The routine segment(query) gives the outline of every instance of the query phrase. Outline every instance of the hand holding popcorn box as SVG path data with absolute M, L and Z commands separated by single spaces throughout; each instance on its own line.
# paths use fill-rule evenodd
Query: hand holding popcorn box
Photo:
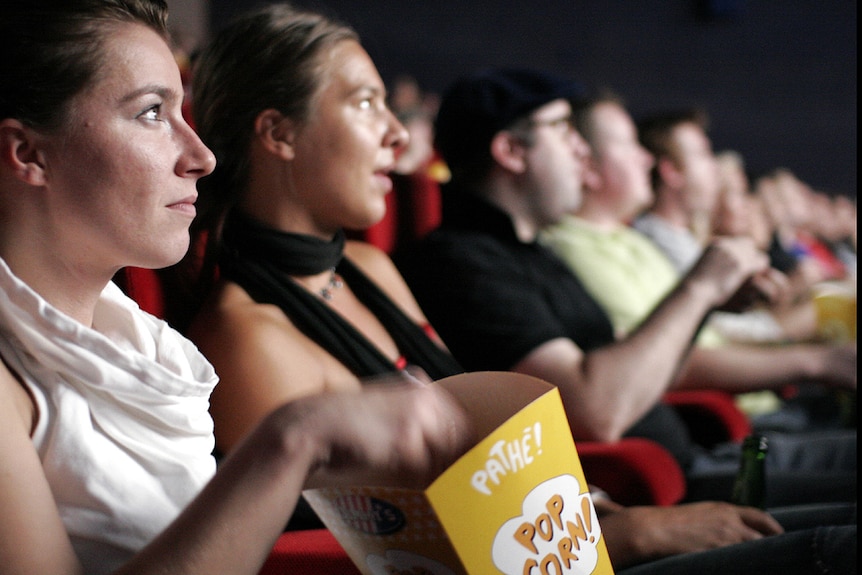
M 613 575 L 611 563 L 557 389 L 544 381 L 514 373 L 480 372 L 455 376 L 435 383 L 444 387 L 462 404 L 471 418 L 479 442 L 423 491 L 366 486 L 352 488 L 308 490 L 303 494 L 364 575 Z

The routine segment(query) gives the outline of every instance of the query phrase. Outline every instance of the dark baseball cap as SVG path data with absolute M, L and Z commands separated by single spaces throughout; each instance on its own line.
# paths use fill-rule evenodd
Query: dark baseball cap
M 557 99 L 577 100 L 585 97 L 585 92 L 581 84 L 561 76 L 539 70 L 511 68 L 492 68 L 456 80 L 443 94 L 435 125 L 435 143 L 442 156 L 449 162 L 473 156 L 478 149 L 488 146 L 496 133 L 508 127 L 514 122 L 546 104 Z

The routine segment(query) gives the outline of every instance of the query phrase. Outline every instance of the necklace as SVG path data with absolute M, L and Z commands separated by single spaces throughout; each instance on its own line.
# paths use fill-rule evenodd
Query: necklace
M 330 269 L 330 276 L 327 285 L 319 290 L 318 293 L 323 299 L 328 301 L 332 299 L 334 290 L 341 288 L 343 286 L 343 282 L 337 275 L 335 271 L 335 266 Z

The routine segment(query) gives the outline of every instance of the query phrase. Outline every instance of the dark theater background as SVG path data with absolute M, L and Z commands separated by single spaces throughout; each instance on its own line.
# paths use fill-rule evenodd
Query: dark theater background
M 607 87 L 622 95 L 635 116 L 678 105 L 700 105 L 710 114 L 712 139 L 717 150 L 732 148 L 742 153 L 753 176 L 783 165 L 815 188 L 833 194 L 856 195 L 856 133 L 857 5 L 852 0 L 421 0 L 299 0 L 294 5 L 321 10 L 356 27 L 387 83 L 400 75 L 413 75 L 424 90 L 439 92 L 458 75 L 489 64 L 540 67 L 576 78 L 589 87 Z M 205 31 L 216 28 L 234 13 L 260 3 L 253 0 L 201 0 Z M 186 12 L 193 0 L 170 0 L 173 12 Z

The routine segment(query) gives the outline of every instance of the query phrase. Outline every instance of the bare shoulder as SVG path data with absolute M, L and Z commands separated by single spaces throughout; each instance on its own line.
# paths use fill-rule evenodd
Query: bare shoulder
M 39 457 L 30 435 L 37 414 L 33 400 L 14 374 L 0 360 L 0 510 L 0 555 L 3 559 L 2 573 L 31 573 L 36 572 L 67 573 L 78 572 L 79 568 L 70 542 L 63 526 Z
M 346 242 L 344 251 L 346 255 L 369 276 L 373 276 L 377 273 L 385 274 L 394 272 L 397 273 L 397 270 L 386 252 L 369 243 L 355 240 L 350 240 Z
M 258 303 L 236 284 L 228 283 L 219 287 L 205 305 L 190 327 L 188 336 L 215 366 L 222 380 L 229 379 L 231 373 L 253 373 L 271 379 L 277 374 L 282 374 L 310 364 L 310 341 L 276 305 Z
M 354 241 L 348 241 L 345 247 L 345 253 L 356 265 L 366 275 L 371 279 L 410 317 L 419 324 L 427 322 L 425 317 L 408 286 L 390 257 L 383 251 L 369 243 Z
M 273 306 L 262 305 L 254 300 L 240 287 L 233 283 L 220 283 L 208 298 L 191 324 L 188 333 L 189 337 L 199 345 L 212 345 L 225 339 L 233 340 L 240 336 L 251 336 L 258 330 L 270 325 L 279 319 L 278 309 Z
M 211 408 L 220 449 L 227 451 L 272 410 L 284 403 L 340 387 L 358 385 L 355 377 L 339 362 L 309 338 L 275 305 L 256 303 L 239 285 L 227 284 L 220 288 L 202 309 L 190 328 L 188 335 L 215 368 L 220 380 L 211 397 Z

